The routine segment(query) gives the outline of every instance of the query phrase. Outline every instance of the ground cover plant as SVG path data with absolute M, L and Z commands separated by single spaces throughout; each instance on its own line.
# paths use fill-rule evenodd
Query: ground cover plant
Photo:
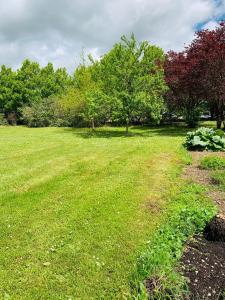
M 217 171 L 213 172 L 211 177 L 212 177 L 213 182 L 217 184 L 224 190 L 225 190 L 225 172 L 223 171 Z
M 225 139 L 224 135 L 221 135 L 218 131 L 211 128 L 204 127 L 200 127 L 196 131 L 188 132 L 187 135 L 184 145 L 188 150 L 203 151 L 203 150 L 210 151 L 225 151 Z
M 181 127 L 132 128 L 130 134 L 126 136 L 123 128 L 102 128 L 93 133 L 89 129 L 49 128 L 0 127 L 0 135 L 1 151 L 0 155 L 1 179 L 0 195 L 1 215 L 0 221 L 1 231 L 0 246 L 2 250 L 0 254 L 1 269 L 0 274 L 0 294 L 2 298 L 23 299 L 102 299 L 128 297 L 130 293 L 130 280 L 136 269 L 137 258 L 146 248 L 146 243 L 153 236 L 156 228 L 164 219 L 169 194 L 177 189 L 177 177 L 188 154 L 181 146 L 187 130 Z

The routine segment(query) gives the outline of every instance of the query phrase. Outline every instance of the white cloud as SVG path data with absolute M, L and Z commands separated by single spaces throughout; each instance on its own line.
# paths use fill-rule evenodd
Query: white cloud
M 214 30 L 217 26 L 218 28 L 219 23 L 218 25 L 218 22 L 211 20 L 213 21 L 210 21 L 205 24 L 204 23 L 203 29 L 205 29 Z
M 91 53 L 97 58 L 111 47 L 119 39 L 122 34 L 129 34 L 133 31 L 139 40 L 145 39 L 162 47 L 166 50 L 172 49 L 177 50 L 182 49 L 185 43 L 189 43 L 193 39 L 195 24 L 200 23 L 206 23 L 207 28 L 212 28 L 216 23 L 214 17 L 225 13 L 225 0 L 220 1 L 220 5 L 216 5 L 216 0 L 110 0 L 27 0 L 0 0 L 0 64 L 5 64 L 17 67 L 25 57 L 38 61 L 42 64 L 52 61 L 56 67 L 65 66 L 71 71 L 79 61 L 82 48 Z

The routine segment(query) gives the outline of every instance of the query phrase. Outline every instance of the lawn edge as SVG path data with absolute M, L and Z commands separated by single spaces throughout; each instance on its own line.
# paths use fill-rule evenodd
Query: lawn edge
M 176 190 L 170 197 L 167 207 L 163 217 L 163 221 L 157 228 L 155 233 L 149 242 L 147 243 L 145 251 L 141 254 L 137 260 L 136 270 L 131 279 L 131 299 L 139 300 L 150 299 L 170 299 L 171 295 L 175 299 L 182 299 L 188 292 L 186 280 L 178 270 L 179 261 L 183 253 L 186 242 L 193 236 L 202 232 L 205 226 L 216 214 L 216 207 L 211 199 L 207 195 L 207 190 L 202 184 L 191 183 L 186 180 L 177 178 L 178 181 Z M 154 295 L 149 293 L 148 286 L 154 284 Z M 190 160 L 186 158 L 183 164 L 190 164 Z

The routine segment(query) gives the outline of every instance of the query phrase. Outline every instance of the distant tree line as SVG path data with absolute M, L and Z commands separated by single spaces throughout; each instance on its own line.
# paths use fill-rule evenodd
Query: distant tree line
M 145 41 L 138 44 L 133 34 L 129 39 L 123 36 L 120 42 L 115 44 L 111 50 L 96 61 L 90 56 L 80 64 L 72 75 L 68 74 L 65 68 L 54 69 L 51 63 L 42 68 L 38 63 L 25 60 L 20 68 L 15 71 L 5 66 L 1 66 L 0 77 L 0 123 L 19 124 L 25 124 L 31 127 L 50 126 L 89 126 L 93 129 L 97 126 L 107 124 L 124 125 L 127 133 L 130 124 L 158 124 L 163 121 L 183 118 L 190 127 L 196 126 L 201 115 L 210 114 L 211 118 L 217 120 L 217 127 L 221 128 L 224 121 L 225 89 L 225 26 L 222 22 L 219 27 L 214 30 L 204 30 L 197 33 L 193 42 L 181 52 L 170 52 L 165 55 L 162 49 Z
M 55 71 L 52 64 L 50 62 L 45 68 L 41 68 L 38 63 L 25 60 L 22 65 L 21 68 L 15 71 L 3 65 L 0 71 L 0 112 L 7 118 L 8 122 L 13 124 L 17 122 L 22 122 L 22 109 L 27 106 L 36 105 L 42 101 L 42 99 L 46 99 L 51 96 L 63 94 L 66 92 L 67 88 L 71 81 L 71 79 L 65 68 L 60 68 Z

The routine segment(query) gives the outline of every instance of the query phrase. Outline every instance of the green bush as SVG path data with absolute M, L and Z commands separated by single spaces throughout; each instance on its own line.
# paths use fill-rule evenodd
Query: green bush
M 225 172 L 223 171 L 216 171 L 212 173 L 212 176 L 211 176 L 214 183 L 220 185 L 224 190 L 225 186 Z
M 29 127 L 41 127 L 56 126 L 60 127 L 61 126 L 67 126 L 70 124 L 65 123 L 65 119 L 64 117 L 60 112 L 56 103 L 54 99 L 50 98 L 46 99 L 44 99 L 37 102 L 35 102 L 30 106 L 23 107 L 21 111 L 22 114 L 22 118 L 25 124 Z
M 197 151 L 205 151 L 203 150 L 210 151 L 225 151 L 225 137 L 223 136 L 218 135 L 217 133 L 218 132 L 213 129 L 203 127 L 196 130 L 197 131 L 189 132 L 187 134 L 186 140 L 184 144 L 184 145 L 188 150 Z
M 4 126 L 8 125 L 8 123 L 4 115 L 5 114 L 0 114 L 0 126 Z
M 53 117 L 54 113 L 52 109 L 50 104 L 47 99 L 46 99 L 35 102 L 30 106 L 27 106 L 23 108 L 22 107 L 21 113 L 22 111 L 22 118 L 25 124 L 30 127 L 43 127 L 50 126 L 50 123 Z
M 46 127 L 53 126 L 60 127 L 87 126 L 87 123 L 84 119 L 83 115 L 84 107 L 84 102 L 80 97 L 79 93 L 74 89 L 70 89 L 67 94 L 59 96 L 54 96 L 44 99 L 38 101 L 33 103 L 29 106 L 24 106 L 21 110 L 22 119 L 25 125 L 29 127 Z
M 203 169 L 211 170 L 215 170 L 224 169 L 225 167 L 225 158 L 216 156 L 209 156 L 204 158 L 203 158 L 200 163 L 200 167 Z

